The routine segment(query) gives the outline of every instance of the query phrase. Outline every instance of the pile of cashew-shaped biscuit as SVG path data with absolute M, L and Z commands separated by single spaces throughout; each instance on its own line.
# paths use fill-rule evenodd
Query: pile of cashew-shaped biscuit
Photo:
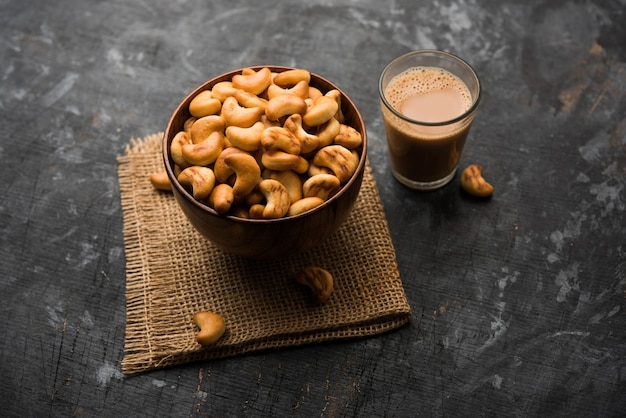
M 303 69 L 289 69 L 282 72 L 272 72 L 267 66 L 257 70 L 246 68 L 228 80 L 217 83 L 209 90 L 201 91 L 189 104 L 190 117 L 171 142 L 170 153 L 178 180 L 197 200 L 210 206 L 219 214 L 228 214 L 246 218 L 271 219 L 297 215 L 317 207 L 338 192 L 355 172 L 359 163 L 362 136 L 355 128 L 347 125 L 342 111 L 340 91 L 334 89 L 324 92 L 310 85 L 311 73 Z M 172 187 L 163 172 L 150 177 L 154 186 L 162 190 Z

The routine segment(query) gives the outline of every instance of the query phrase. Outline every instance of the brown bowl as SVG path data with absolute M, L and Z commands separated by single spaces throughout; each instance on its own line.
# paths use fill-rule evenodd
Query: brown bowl
M 177 133 L 183 129 L 184 122 L 191 116 L 188 109 L 192 99 L 202 91 L 210 89 L 219 82 L 233 79 L 233 75 L 241 73 L 241 68 L 218 76 L 204 83 L 187 95 L 174 111 L 166 127 L 163 142 L 163 152 L 165 167 L 177 202 L 194 228 L 223 251 L 241 256 L 260 259 L 285 257 L 318 246 L 331 236 L 347 218 L 353 208 L 361 187 L 367 157 L 367 141 L 365 125 L 362 117 L 356 106 L 346 94 L 331 82 L 320 76 L 312 73 L 310 84 L 324 92 L 333 89 L 340 90 L 342 98 L 342 111 L 345 117 L 345 123 L 359 131 L 363 139 L 358 167 L 355 173 L 337 193 L 317 208 L 298 215 L 276 219 L 247 219 L 234 216 L 220 215 L 210 207 L 198 201 L 178 182 L 174 173 L 174 163 L 170 155 L 170 148 L 172 140 Z M 278 66 L 268 66 L 273 72 L 280 72 L 293 68 Z M 250 67 L 257 70 L 264 66 Z

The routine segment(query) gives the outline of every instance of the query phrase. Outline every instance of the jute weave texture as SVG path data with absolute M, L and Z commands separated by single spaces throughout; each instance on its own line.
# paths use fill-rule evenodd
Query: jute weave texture
M 126 332 L 122 370 L 127 375 L 197 361 L 230 357 L 254 351 L 375 335 L 398 328 L 410 320 L 411 312 L 401 282 L 393 246 L 377 188 L 369 166 L 366 170 L 361 191 L 353 212 L 341 229 L 320 247 L 285 259 L 270 261 L 253 261 L 224 253 L 203 237 L 189 224 L 170 193 L 156 191 L 149 182 L 149 174 L 163 170 L 160 133 L 140 139 L 131 139 L 124 155 L 118 158 L 126 260 Z M 296 272 L 308 265 L 323 267 L 333 274 L 335 282 L 333 295 L 323 306 L 315 305 L 307 288 L 294 282 Z M 205 310 L 215 311 L 224 317 L 227 329 L 223 337 L 212 346 L 202 347 L 194 340 L 198 330 L 191 320 L 194 313 Z

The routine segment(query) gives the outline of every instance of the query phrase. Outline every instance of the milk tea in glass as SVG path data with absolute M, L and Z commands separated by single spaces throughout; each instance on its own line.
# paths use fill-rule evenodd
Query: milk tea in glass
M 379 97 L 386 133 L 392 171 L 397 180 L 409 188 L 420 190 L 432 190 L 443 186 L 453 178 L 481 96 L 481 86 L 477 75 L 465 61 L 449 53 L 433 50 L 421 50 L 408 53 L 394 60 L 382 72 L 379 82 Z

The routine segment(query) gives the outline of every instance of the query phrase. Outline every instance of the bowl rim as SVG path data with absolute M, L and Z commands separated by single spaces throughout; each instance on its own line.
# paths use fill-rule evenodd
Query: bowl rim
M 361 113 L 356 105 L 344 90 L 340 89 L 337 85 L 321 75 L 311 72 L 311 81 L 315 78 L 339 91 L 342 96 L 342 103 L 345 99 L 349 106 L 353 108 L 355 114 L 362 127 L 362 141 L 360 158 L 356 169 L 348 181 L 342 186 L 338 192 L 318 206 L 314 208 L 293 216 L 284 216 L 280 218 L 261 219 L 253 218 L 244 218 L 233 215 L 218 214 L 214 209 L 194 198 L 178 181 L 174 173 L 169 154 L 169 146 L 171 142 L 167 133 L 172 131 L 177 116 L 180 112 L 187 111 L 183 108 L 188 107 L 191 100 L 201 92 L 208 89 L 211 84 L 216 84 L 221 79 L 227 80 L 247 68 L 258 70 L 267 67 L 273 72 L 280 72 L 300 68 L 296 67 L 273 65 L 254 65 L 231 70 L 220 74 L 204 82 L 192 90 L 178 103 L 168 120 L 162 141 L 162 154 L 166 172 L 172 187 L 176 188 L 177 192 L 197 208 L 214 216 L 242 224 L 278 224 L 292 221 L 309 216 L 331 205 L 350 189 L 359 177 L 359 173 L 364 170 L 367 159 L 368 142 L 365 122 Z

